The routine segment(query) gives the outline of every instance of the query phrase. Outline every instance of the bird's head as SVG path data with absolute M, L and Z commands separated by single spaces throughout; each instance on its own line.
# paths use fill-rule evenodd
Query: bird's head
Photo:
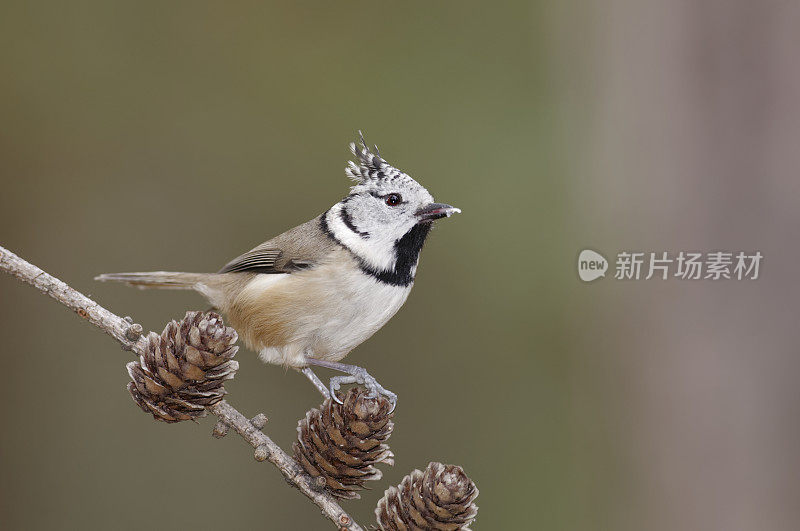
M 412 281 L 420 250 L 431 227 L 433 221 L 461 212 L 458 208 L 435 202 L 431 194 L 421 185 L 407 174 L 392 166 L 382 158 L 376 146 L 372 153 L 361 135 L 360 144 L 350 143 L 350 149 L 357 160 L 349 162 L 345 173 L 356 182 L 349 195 L 330 209 L 325 216 L 326 225 L 331 234 L 361 260 L 364 266 L 378 272 L 396 272 L 401 269 L 411 268 L 410 277 Z

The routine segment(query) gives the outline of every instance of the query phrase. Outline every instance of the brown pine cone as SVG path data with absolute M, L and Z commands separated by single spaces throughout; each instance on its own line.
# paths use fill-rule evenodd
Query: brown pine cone
M 223 386 L 224 381 L 233 378 L 239 363 L 232 360 L 238 349 L 234 344 L 238 338 L 236 331 L 224 325 L 220 316 L 216 313 L 188 312 L 181 322 L 171 321 L 160 336 L 152 332 L 147 337 L 147 348 L 139 362 L 131 362 L 126 366 L 133 381 L 128 384 L 128 389 L 134 400 L 145 412 L 153 413 L 154 418 L 167 422 L 176 422 L 206 416 L 205 407 L 221 400 L 226 392 Z
M 379 480 L 383 473 L 373 465 L 381 462 L 394 465 L 393 455 L 385 441 L 389 438 L 393 428 L 392 404 L 385 396 L 368 397 L 365 388 L 350 388 L 341 405 L 328 399 L 317 409 L 311 409 L 298 424 L 298 439 L 293 446 L 295 460 L 303 466 L 307 473 L 316 478 L 334 496 L 341 499 L 357 499 L 361 496 L 355 491 L 364 489 L 365 480 Z
M 478 508 L 473 502 L 479 493 L 475 485 L 466 475 L 461 467 L 431 461 L 424 472 L 417 470 L 406 476 L 397 487 L 390 487 L 378 503 L 375 512 L 380 529 L 384 531 L 429 530 L 443 530 L 447 531 L 464 530 L 475 520 Z

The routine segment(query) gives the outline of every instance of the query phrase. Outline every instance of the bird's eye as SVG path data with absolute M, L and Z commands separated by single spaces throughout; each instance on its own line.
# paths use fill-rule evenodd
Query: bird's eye
M 385 199 L 386 204 L 390 206 L 396 206 L 402 202 L 402 198 L 399 194 L 395 193 L 394 193 L 387 195 Z

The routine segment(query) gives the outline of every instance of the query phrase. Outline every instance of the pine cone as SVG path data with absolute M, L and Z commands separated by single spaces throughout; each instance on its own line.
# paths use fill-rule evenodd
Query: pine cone
M 340 405 L 328 399 L 317 409 L 310 410 L 298 424 L 298 439 L 293 446 L 295 460 L 303 466 L 307 473 L 316 478 L 334 496 L 341 499 L 357 499 L 361 496 L 355 491 L 365 488 L 365 481 L 381 479 L 383 473 L 373 465 L 381 462 L 394 465 L 393 455 L 385 441 L 389 438 L 393 428 L 391 402 L 383 396 L 369 398 L 365 389 L 357 387 L 350 389 Z
M 417 470 L 406 476 L 397 487 L 390 487 L 378 503 L 375 512 L 380 529 L 384 531 L 399 531 L 423 529 L 428 530 L 468 530 L 467 526 L 475 520 L 478 508 L 473 502 L 479 493 L 475 485 L 466 475 L 461 467 L 431 461 L 424 472 Z
M 206 416 L 205 407 L 220 401 L 226 393 L 223 382 L 234 377 L 239 363 L 231 360 L 239 348 L 234 345 L 238 338 L 236 331 L 224 325 L 220 316 L 216 313 L 188 312 L 181 322 L 171 321 L 160 336 L 152 332 L 147 337 L 147 347 L 139 362 L 127 363 L 127 370 L 133 381 L 128 384 L 128 389 L 134 400 L 145 412 L 153 413 L 154 418 L 167 422 L 176 422 Z

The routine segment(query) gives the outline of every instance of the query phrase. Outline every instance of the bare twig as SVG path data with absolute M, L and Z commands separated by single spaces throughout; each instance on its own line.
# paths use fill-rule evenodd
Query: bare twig
M 364 531 L 339 505 L 337 501 L 311 479 L 296 462 L 265 434 L 261 430 L 266 419 L 261 414 L 250 420 L 227 402 L 223 400 L 207 408 L 209 412 L 217 416 L 219 420 L 213 434 L 223 436 L 229 426 L 254 448 L 254 455 L 257 461 L 270 461 L 283 475 L 289 483 L 297 488 L 322 510 L 323 514 L 341 529 Z M 33 286 L 74 311 L 92 324 L 105 331 L 120 343 L 124 349 L 141 356 L 145 343 L 140 326 L 109 311 L 68 285 L 0 246 L 0 269 L 22 281 Z

